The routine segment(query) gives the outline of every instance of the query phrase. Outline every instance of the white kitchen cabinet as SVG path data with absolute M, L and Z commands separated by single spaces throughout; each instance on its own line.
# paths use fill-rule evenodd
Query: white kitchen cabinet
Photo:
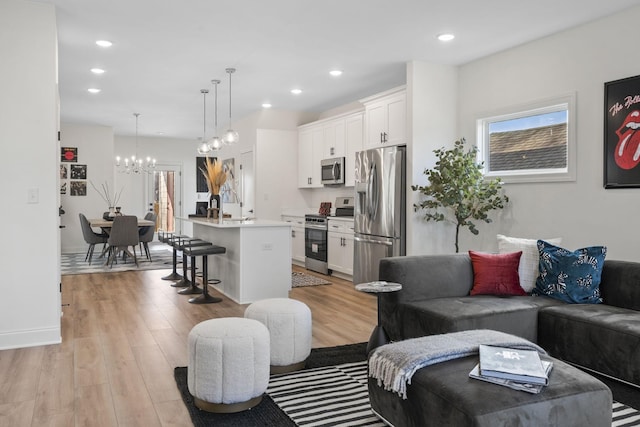
M 355 185 L 355 154 L 363 150 L 364 130 L 364 114 L 361 112 L 349 116 L 345 118 L 345 145 L 346 149 L 345 162 L 345 186 L 352 187 Z
M 345 122 L 344 118 L 335 119 L 327 121 L 323 126 L 323 134 L 324 138 L 323 145 L 323 159 L 326 159 L 345 156 Z
M 285 222 L 291 223 L 292 227 L 291 232 L 291 244 L 292 262 L 301 265 L 303 265 L 305 261 L 305 240 L 304 217 L 290 216 L 283 216 L 282 219 Z
M 344 275 L 353 276 L 354 239 L 354 227 L 352 218 L 347 219 L 329 218 L 328 223 L 328 268 L 335 273 L 341 273 Z
M 406 143 L 406 93 L 404 87 L 400 87 L 362 100 L 361 101 L 365 106 L 365 118 L 366 128 L 364 148 L 374 148 L 384 145 L 396 145 Z
M 320 162 L 323 157 L 324 141 L 324 130 L 322 126 L 315 126 L 306 128 L 299 130 L 298 147 L 298 188 L 322 188 L 320 170 Z

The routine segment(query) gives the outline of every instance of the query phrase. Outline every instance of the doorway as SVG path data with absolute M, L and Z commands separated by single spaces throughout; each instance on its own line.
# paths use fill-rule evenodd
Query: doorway
M 182 204 L 181 191 L 181 165 L 160 165 L 159 163 L 147 182 L 147 210 L 156 213 L 157 217 L 156 226 L 156 230 L 163 230 L 167 232 L 179 232 L 176 228 L 176 216 L 181 216 L 181 208 Z

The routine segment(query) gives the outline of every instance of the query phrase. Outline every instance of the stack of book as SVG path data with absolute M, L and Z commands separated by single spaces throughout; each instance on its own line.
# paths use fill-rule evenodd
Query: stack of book
M 525 350 L 487 345 L 479 345 L 479 362 L 469 374 L 471 378 L 505 386 L 510 388 L 535 394 L 539 393 L 548 383 L 548 375 L 552 368 L 552 362 L 541 360 L 537 351 L 533 350 Z

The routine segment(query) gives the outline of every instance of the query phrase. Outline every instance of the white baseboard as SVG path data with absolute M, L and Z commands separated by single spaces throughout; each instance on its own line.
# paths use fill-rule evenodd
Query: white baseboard
M 35 330 L 19 331 L 0 333 L 0 350 L 30 347 L 55 344 L 59 344 L 62 342 L 61 335 L 61 327 L 55 327 Z

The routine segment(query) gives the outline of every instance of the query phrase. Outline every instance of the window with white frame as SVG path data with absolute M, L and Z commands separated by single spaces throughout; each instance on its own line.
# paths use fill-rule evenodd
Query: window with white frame
M 527 104 L 493 113 L 477 120 L 477 137 L 480 159 L 484 164 L 484 175 L 490 178 L 499 177 L 506 183 L 511 182 L 568 181 L 575 180 L 575 94 L 558 98 Z

